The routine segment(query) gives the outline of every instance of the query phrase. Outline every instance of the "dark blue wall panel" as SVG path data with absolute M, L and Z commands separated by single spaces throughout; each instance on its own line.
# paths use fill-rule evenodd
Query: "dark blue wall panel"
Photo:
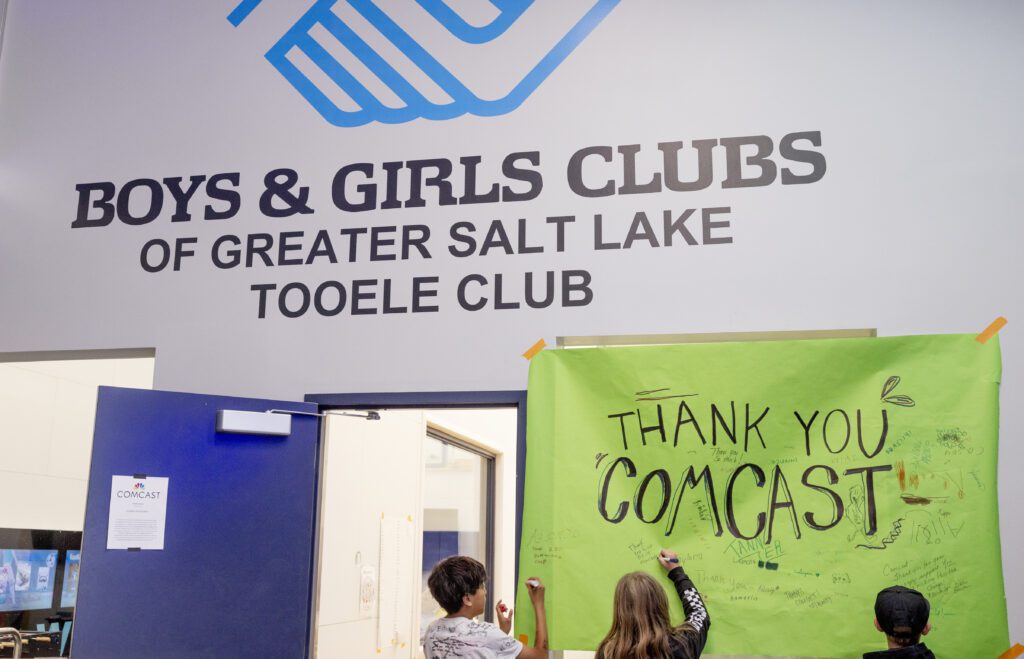
M 422 568 L 424 572 L 430 572 L 437 563 L 446 558 L 459 553 L 459 535 L 457 531 L 424 531 L 423 536 Z

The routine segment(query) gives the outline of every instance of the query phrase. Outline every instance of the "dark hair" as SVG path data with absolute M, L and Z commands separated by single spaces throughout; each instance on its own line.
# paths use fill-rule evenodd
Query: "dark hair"
M 428 579 L 428 587 L 433 597 L 450 615 L 462 609 L 463 604 L 463 596 L 475 593 L 486 581 L 487 576 L 485 567 L 478 561 L 468 556 L 451 556 L 435 565 Z

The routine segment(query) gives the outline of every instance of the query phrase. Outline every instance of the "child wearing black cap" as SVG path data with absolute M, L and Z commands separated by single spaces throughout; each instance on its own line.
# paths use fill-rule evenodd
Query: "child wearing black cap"
M 863 659 L 935 659 L 934 654 L 919 639 L 930 631 L 931 627 L 928 621 L 930 609 L 929 601 L 918 591 L 900 586 L 892 586 L 878 593 L 875 604 L 875 626 L 878 631 L 886 633 L 889 650 L 865 653 Z

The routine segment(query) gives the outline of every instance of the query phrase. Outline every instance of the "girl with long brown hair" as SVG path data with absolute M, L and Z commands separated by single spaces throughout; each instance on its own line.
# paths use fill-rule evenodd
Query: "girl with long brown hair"
M 663 549 L 658 559 L 674 586 L 683 604 L 686 622 L 676 627 L 670 624 L 667 595 L 661 584 L 645 572 L 635 572 L 624 575 L 616 585 L 612 627 L 598 646 L 596 659 L 695 659 L 700 656 L 706 642 L 710 620 L 703 602 L 695 587 L 680 565 L 677 553 Z

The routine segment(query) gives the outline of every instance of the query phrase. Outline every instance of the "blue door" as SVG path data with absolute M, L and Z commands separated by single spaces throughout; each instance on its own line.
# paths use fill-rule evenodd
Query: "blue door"
M 99 393 L 84 531 L 79 590 L 72 636 L 73 659 L 285 658 L 309 656 L 314 572 L 319 442 L 319 418 L 293 415 L 290 435 L 281 437 L 221 433 L 215 429 L 218 410 L 263 411 L 278 409 L 316 413 L 314 404 L 102 387 Z M 135 474 L 168 478 L 164 550 L 107 550 L 106 545 L 112 476 Z

